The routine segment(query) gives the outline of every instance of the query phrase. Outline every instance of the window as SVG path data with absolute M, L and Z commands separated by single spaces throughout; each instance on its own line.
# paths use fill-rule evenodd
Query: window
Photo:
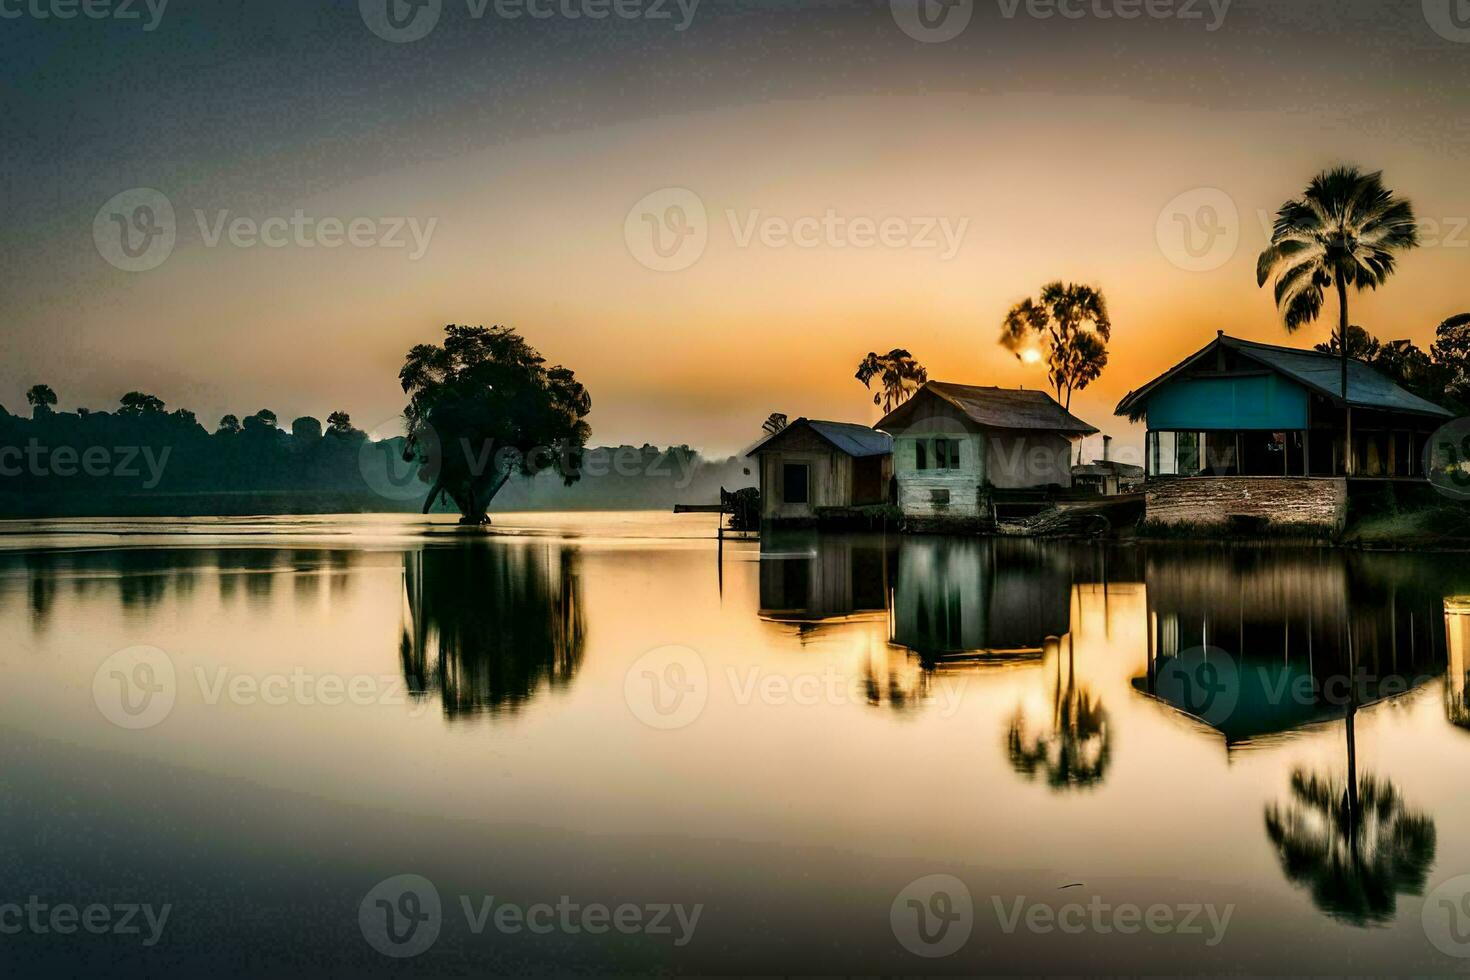
M 955 439 L 934 439 L 935 468 L 943 470 L 956 470 L 960 468 L 959 454 L 960 450 L 960 441 Z
M 809 502 L 809 465 L 804 463 L 784 463 L 782 470 L 782 477 L 783 499 L 785 503 L 794 504 L 804 504 Z
M 927 452 L 927 446 L 925 440 L 916 440 L 915 445 L 916 454 L 915 459 L 915 468 L 922 471 L 928 469 Z

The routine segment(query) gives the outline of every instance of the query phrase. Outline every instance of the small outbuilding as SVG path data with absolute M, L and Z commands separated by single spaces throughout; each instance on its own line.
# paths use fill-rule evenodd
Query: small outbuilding
M 761 442 L 748 454 L 759 459 L 762 521 L 813 522 L 823 513 L 886 503 L 892 472 L 892 441 L 888 433 L 859 424 L 799 418 Z
M 1076 441 L 1098 430 L 1072 415 L 1044 391 L 987 387 L 930 381 L 877 425 L 892 435 L 898 504 L 908 519 L 977 520 L 988 518 L 994 492 L 1060 489 L 1071 487 L 1073 448 Z

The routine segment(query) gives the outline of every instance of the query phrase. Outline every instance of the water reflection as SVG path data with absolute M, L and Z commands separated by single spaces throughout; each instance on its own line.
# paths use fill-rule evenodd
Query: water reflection
M 404 557 L 406 607 L 400 645 L 402 669 L 410 692 L 418 698 L 438 692 L 445 716 L 452 719 L 487 712 L 517 709 L 543 687 L 554 688 L 568 684 L 581 664 L 585 635 L 576 550 L 537 543 L 520 545 L 468 542 L 452 547 L 430 547 Z
M 1454 596 L 1445 599 L 1445 615 L 1448 664 L 1445 689 L 1445 706 L 1446 716 L 1450 723 L 1470 731 L 1470 702 L 1467 698 L 1467 692 L 1470 688 L 1470 660 L 1466 657 L 1470 648 L 1470 597 Z
M 1316 907 L 1331 917 L 1359 926 L 1386 923 L 1395 918 L 1398 894 L 1421 895 L 1436 855 L 1436 828 L 1433 819 L 1408 807 L 1392 780 L 1357 773 L 1355 732 L 1351 720 L 1345 722 L 1348 742 L 1348 767 L 1346 777 L 1296 768 L 1290 776 L 1290 801 L 1266 806 L 1265 829 L 1288 880 L 1309 890 Z
M 896 539 L 879 535 L 824 535 L 808 529 L 769 529 L 761 540 L 759 582 L 760 617 L 769 621 L 795 625 L 803 635 L 855 619 L 881 618 L 886 610 L 891 548 L 896 547 Z
M 1072 568 L 1063 549 L 1047 548 L 1035 541 L 1007 539 L 959 539 L 908 537 L 900 544 L 892 607 L 892 642 L 914 652 L 926 661 L 1040 659 L 1046 639 L 1064 635 L 1069 627 Z
M 1013 770 L 1029 779 L 1044 775 L 1047 784 L 1054 790 L 1089 788 L 1102 782 L 1110 765 L 1112 750 L 1108 716 L 1099 696 L 1077 679 L 1074 645 L 1070 635 L 1059 641 L 1048 641 L 1046 655 L 1056 665 L 1051 686 L 1050 718 L 1040 725 L 1028 720 L 1024 706 L 1018 707 L 1010 722 L 1006 740 L 1008 756 Z M 1067 663 L 1065 680 L 1062 675 L 1063 647 Z
M 1390 559 L 1354 558 L 1328 550 L 1195 549 L 1151 552 L 1145 564 L 1150 640 L 1143 673 L 1134 679 L 1134 687 L 1211 726 L 1224 736 L 1227 747 L 1344 717 L 1349 709 L 1402 695 L 1443 675 L 1446 665 L 1444 645 L 1435 632 L 1444 623 L 1442 594 L 1424 578 L 1405 577 L 1403 564 Z
M 238 547 L 233 548 L 124 548 L 68 551 L 54 550 L 23 553 L 0 552 L 0 579 L 24 578 L 32 629 L 38 633 L 48 629 L 57 601 L 68 593 L 85 602 L 112 596 L 129 615 L 146 618 L 155 614 L 162 603 L 171 599 L 185 604 L 193 598 L 202 576 L 214 575 L 221 600 L 232 601 L 242 588 L 254 603 L 270 601 L 279 576 L 291 576 L 297 601 L 305 605 L 316 601 L 325 569 L 329 569 L 332 596 L 343 597 L 350 587 L 352 570 L 360 553 L 344 549 L 291 550 L 278 548 Z

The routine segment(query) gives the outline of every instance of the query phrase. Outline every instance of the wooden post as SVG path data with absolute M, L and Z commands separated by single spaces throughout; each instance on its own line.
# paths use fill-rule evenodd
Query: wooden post
M 1345 449 L 1344 472 L 1346 476 L 1351 477 L 1354 473 L 1354 452 L 1352 430 L 1352 416 L 1351 407 L 1345 403 L 1346 420 L 1345 429 Z

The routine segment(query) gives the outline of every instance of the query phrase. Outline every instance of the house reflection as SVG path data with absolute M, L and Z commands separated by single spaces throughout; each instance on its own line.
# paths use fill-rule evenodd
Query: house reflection
M 1046 640 L 1066 634 L 1069 628 L 1072 573 L 1066 551 L 1033 540 L 907 537 L 900 544 L 893 592 L 890 641 L 931 663 L 1002 662 L 1009 660 L 1040 660 Z
M 876 534 L 821 535 L 817 530 L 768 528 L 761 540 L 759 582 L 760 617 L 768 621 L 795 625 L 804 633 L 841 623 L 885 617 L 892 539 Z
M 1445 696 L 1446 717 L 1452 724 L 1470 731 L 1470 702 L 1467 698 L 1467 692 L 1470 688 L 1470 596 L 1455 596 L 1444 600 L 1448 667 L 1446 673 Z
M 1345 717 L 1350 702 L 1358 707 L 1403 694 L 1441 675 L 1446 667 L 1442 601 L 1434 586 L 1394 563 L 1351 558 L 1336 550 L 1194 549 L 1151 551 L 1145 563 L 1149 626 L 1145 671 L 1133 681 L 1134 688 L 1210 725 L 1224 736 L 1227 747 L 1311 724 Z
M 405 607 L 400 646 L 402 668 L 410 693 L 417 698 L 439 694 L 446 717 L 455 718 L 518 708 L 542 689 L 568 685 L 582 662 L 585 633 L 576 550 L 532 541 L 523 543 L 473 541 L 449 547 L 431 547 L 405 555 Z

